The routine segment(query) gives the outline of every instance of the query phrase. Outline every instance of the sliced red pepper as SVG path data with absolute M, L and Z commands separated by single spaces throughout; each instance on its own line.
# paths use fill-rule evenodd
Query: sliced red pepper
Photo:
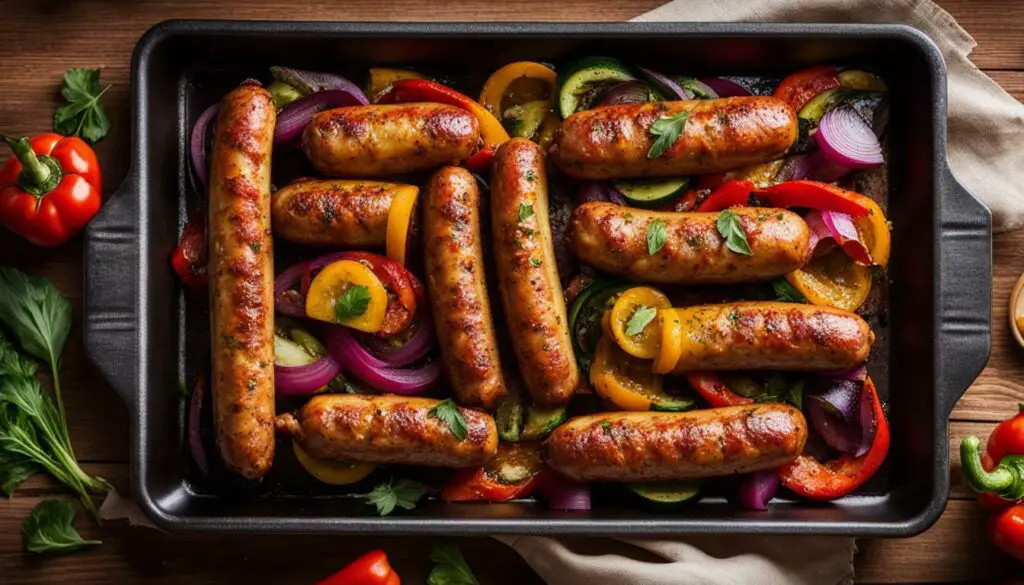
M 203 292 L 208 282 L 207 263 L 207 254 L 206 223 L 204 215 L 198 213 L 192 215 L 185 225 L 178 245 L 172 254 L 171 261 L 172 266 L 179 278 L 191 293 L 199 295 Z
M 890 430 L 885 414 L 873 383 L 870 377 L 865 380 L 863 391 L 867 392 L 872 402 L 876 427 L 876 432 L 869 450 L 859 457 L 844 455 L 837 459 L 822 463 L 810 455 L 805 454 L 779 468 L 779 477 L 784 486 L 799 495 L 814 500 L 831 500 L 847 495 L 865 483 L 879 469 L 887 454 L 890 441 Z
M 686 372 L 687 378 L 693 389 L 705 399 L 712 407 L 735 406 L 740 405 L 753 404 L 754 400 L 735 393 L 725 384 L 715 372 L 709 371 Z
M 390 565 L 386 555 L 382 550 L 374 550 L 365 554 L 350 564 L 331 576 L 318 582 L 317 585 L 400 585 L 400 579 Z
M 841 86 L 838 77 L 838 69 L 833 66 L 827 65 L 814 67 L 795 72 L 782 80 L 772 95 L 790 105 L 797 112 L 812 99 L 823 92 Z
M 476 117 L 479 123 L 483 147 L 465 162 L 467 168 L 475 172 L 483 172 L 488 169 L 498 146 L 509 140 L 510 136 L 497 118 L 483 106 L 471 98 L 448 87 L 430 80 L 422 79 L 402 79 L 394 82 L 390 90 L 379 99 L 378 103 L 402 103 L 427 101 L 452 105 L 468 111 Z
M 441 498 L 448 502 L 501 502 L 528 496 L 536 487 L 542 466 L 539 447 L 535 444 L 527 443 L 501 443 L 496 455 L 483 467 L 457 470 L 452 480 L 441 492 Z M 502 483 L 501 476 L 503 467 L 520 470 L 529 475 L 520 481 L 512 483 Z
M 780 207 L 785 208 L 798 207 L 845 213 L 854 217 L 865 217 L 871 211 L 860 202 L 861 195 L 843 189 L 831 184 L 807 180 L 791 180 L 764 188 L 753 193 L 756 200 L 769 207 Z
M 750 196 L 756 187 L 750 180 L 729 180 L 716 187 L 708 197 L 697 207 L 696 212 L 717 212 L 732 207 L 750 205 Z

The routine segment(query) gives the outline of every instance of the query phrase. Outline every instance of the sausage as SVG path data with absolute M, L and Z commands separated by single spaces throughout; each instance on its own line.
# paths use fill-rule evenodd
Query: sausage
M 281 188 L 273 194 L 271 206 L 274 234 L 287 241 L 310 246 L 360 247 L 385 245 L 388 215 L 393 198 L 403 190 L 419 191 L 414 185 L 361 180 L 303 180 Z
M 580 482 L 597 481 L 629 482 L 682 480 L 735 474 L 775 468 L 796 458 L 802 452 L 807 436 L 806 420 L 799 410 L 788 404 L 765 404 L 716 408 L 679 413 L 661 412 L 630 412 L 595 414 L 574 418 L 554 430 L 544 444 L 544 453 L 547 464 L 566 477 Z
M 214 426 L 218 447 L 227 469 L 249 479 L 259 478 L 271 467 L 274 451 L 274 416 L 273 281 L 274 277 L 270 211 L 270 161 L 276 114 L 270 93 L 255 83 L 247 83 L 228 93 L 221 102 L 213 140 L 209 188 L 209 272 Z
M 498 440 L 496 426 L 492 417 L 480 411 L 469 409 L 459 409 L 466 421 L 467 436 L 460 441 L 445 422 L 431 414 L 431 410 L 443 402 L 436 399 L 398 396 L 394 395 L 327 394 L 314 397 L 293 415 L 287 412 L 276 419 L 278 432 L 294 439 L 303 450 L 315 458 L 330 461 L 354 461 L 378 463 L 410 464 L 438 467 L 470 467 L 482 465 L 496 453 Z
M 683 326 L 682 353 L 673 373 L 701 370 L 751 370 L 828 371 L 851 368 L 865 362 L 874 341 L 874 334 L 864 319 L 853 313 L 829 307 L 781 302 L 738 302 L 675 309 Z
M 569 401 L 579 382 L 579 372 L 570 341 L 565 303 L 558 273 L 549 218 L 547 178 L 543 150 L 533 142 L 520 138 L 506 142 L 496 153 L 491 185 L 491 215 L 496 265 L 505 316 L 526 388 L 536 403 L 546 406 L 560 406 Z
M 784 155 L 799 137 L 797 115 L 787 104 L 773 97 L 734 97 L 722 99 L 649 103 L 601 107 L 574 113 L 563 122 L 552 149 L 552 160 L 566 175 L 580 179 L 608 179 L 632 177 L 676 176 L 713 173 L 776 159 Z M 661 154 L 652 158 L 647 157 L 657 137 L 651 133 L 652 126 L 659 119 L 678 115 L 684 111 L 688 113 L 680 138 Z
M 568 231 L 569 246 L 581 261 L 603 271 L 632 278 L 643 282 L 685 284 L 720 284 L 768 280 L 800 268 L 808 258 L 809 228 L 801 217 L 787 210 L 770 208 L 737 208 L 730 210 L 739 217 L 752 254 L 748 256 L 730 251 L 716 226 L 720 213 L 686 213 L 649 211 L 600 202 L 590 202 L 580 206 L 573 212 Z M 664 223 L 665 244 L 653 254 L 649 253 L 648 231 L 656 220 Z
M 313 166 L 324 175 L 339 177 L 385 176 L 425 170 L 467 159 L 480 145 L 479 123 L 471 113 L 458 107 L 433 103 L 412 103 L 395 105 L 374 105 L 337 108 L 316 114 L 302 134 L 302 147 Z
M 426 281 L 447 378 L 459 402 L 464 405 L 493 409 L 506 392 L 499 352 L 486 285 L 481 237 L 480 196 L 476 180 L 467 170 L 457 167 L 444 167 L 434 174 L 428 185 L 423 217 Z

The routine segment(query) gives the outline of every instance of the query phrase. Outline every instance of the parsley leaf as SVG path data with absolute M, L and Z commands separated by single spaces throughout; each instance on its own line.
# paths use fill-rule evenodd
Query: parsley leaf
M 607 420 L 603 420 L 599 423 L 605 433 L 610 435 L 612 432 L 612 427 L 611 423 Z
M 448 541 L 439 541 L 434 544 L 430 553 L 430 560 L 437 564 L 432 570 L 427 579 L 427 585 L 479 585 L 464 557 L 455 543 Z
M 727 210 L 723 210 L 719 215 L 716 225 L 718 232 L 726 241 L 726 247 L 735 253 L 750 256 L 753 255 L 741 222 L 738 215 L 731 211 Z
M 773 289 L 776 296 L 776 300 L 786 302 L 804 303 L 806 300 L 803 295 L 784 278 L 778 278 L 771 282 Z
M 0 449 L 0 490 L 9 497 L 13 496 L 15 490 L 23 481 L 42 470 L 31 458 L 16 452 Z
M 411 480 L 401 479 L 395 482 L 393 478 L 386 483 L 379 484 L 366 496 L 367 504 L 376 506 L 377 512 L 381 517 L 391 514 L 397 507 L 407 510 L 413 510 L 424 493 L 422 484 Z
M 666 225 L 661 219 L 652 221 L 647 227 L 646 235 L 648 251 L 649 255 L 654 255 L 664 247 L 666 240 Z
M 42 278 L 29 276 L 16 269 L 4 267 L 0 269 L 0 323 L 13 333 L 20 345 L 31 355 L 50 364 L 55 373 L 58 359 L 70 330 L 71 322 L 71 308 L 69 303 L 50 282 Z
M 802 409 L 802 402 L 805 379 L 803 377 L 789 386 L 785 400 L 787 402 L 799 409 Z
M 625 334 L 632 337 L 641 334 L 648 324 L 653 321 L 657 313 L 657 309 L 653 307 L 640 306 L 633 314 L 628 321 Z
M 539 259 L 531 257 L 530 262 L 531 266 L 535 267 L 539 267 L 542 265 L 542 261 Z
M 673 116 L 668 116 L 662 117 L 655 121 L 648 132 L 657 138 L 649 150 L 646 156 L 649 160 L 661 155 L 675 144 L 682 135 L 689 113 L 688 111 L 683 111 Z
M 73 68 L 65 72 L 61 92 L 67 103 L 56 110 L 53 121 L 54 130 L 66 136 L 79 136 L 94 143 L 104 138 L 109 132 L 110 124 L 102 105 L 100 99 L 110 86 L 100 87 L 100 69 L 81 69 Z
M 368 309 L 371 298 L 368 287 L 363 285 L 352 285 L 343 292 L 336 302 L 335 307 L 335 316 L 337 321 L 341 322 L 365 314 Z
M 528 219 L 534 215 L 534 210 L 533 206 L 524 203 L 520 203 L 518 212 L 518 216 L 520 221 L 524 221 Z
M 73 505 L 65 501 L 49 500 L 40 503 L 36 506 L 25 521 L 22 527 L 23 544 L 26 550 L 36 553 L 51 552 L 70 552 L 86 546 L 102 544 L 97 540 L 84 540 L 74 528 L 73 523 L 76 513 Z
M 453 400 L 449 398 L 441 402 L 428 411 L 428 418 L 437 418 L 446 424 L 453 435 L 460 441 L 466 439 L 468 435 L 467 422 L 463 414 Z

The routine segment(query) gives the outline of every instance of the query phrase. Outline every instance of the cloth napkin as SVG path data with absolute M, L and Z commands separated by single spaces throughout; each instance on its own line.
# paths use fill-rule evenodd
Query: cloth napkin
M 908 24 L 924 32 L 936 43 L 948 67 L 948 157 L 955 177 L 992 211 L 994 231 L 1008 231 L 1024 226 L 1024 106 L 973 65 L 967 58 L 977 43 L 946 11 L 929 0 L 676 0 L 632 20 L 637 21 L 678 22 L 748 21 L 753 22 L 867 22 Z M 842 537 L 759 536 L 691 536 L 678 539 L 558 539 L 528 537 L 495 537 L 517 551 L 546 582 L 553 585 L 779 585 L 788 584 L 827 585 L 853 583 L 854 539 Z

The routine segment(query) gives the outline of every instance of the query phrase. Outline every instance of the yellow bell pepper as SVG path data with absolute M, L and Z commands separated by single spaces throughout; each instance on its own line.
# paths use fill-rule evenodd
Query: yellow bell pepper
M 369 94 L 371 101 L 376 101 L 378 96 L 388 90 L 395 81 L 402 79 L 427 79 L 424 75 L 411 70 L 394 68 L 374 67 L 369 70 Z
M 650 287 L 634 287 L 623 292 L 612 307 L 609 324 L 613 337 L 621 349 L 632 356 L 643 359 L 652 359 L 657 356 L 660 339 L 660 332 L 654 324 L 653 318 L 657 310 L 672 308 L 669 299 L 661 292 Z M 630 323 L 640 310 L 655 312 L 644 326 L 638 331 L 629 331 Z
M 332 485 L 347 485 L 355 483 L 365 478 L 376 468 L 375 464 L 356 462 L 337 462 L 320 460 L 314 458 L 299 447 L 298 443 L 292 442 L 293 450 L 297 459 L 304 469 L 320 481 Z
M 393 198 L 388 214 L 386 233 L 386 254 L 388 258 L 404 266 L 410 225 L 413 220 L 418 199 L 419 189 L 414 186 L 404 186 L 399 188 Z
M 494 72 L 487 80 L 481 92 L 479 102 L 493 114 L 500 119 L 504 111 L 503 101 L 506 96 L 514 99 L 518 96 L 510 95 L 510 90 L 514 81 L 523 78 L 536 79 L 546 83 L 549 87 L 547 99 L 553 102 L 557 75 L 553 70 L 540 63 L 523 61 L 508 64 Z M 521 103 L 537 99 L 544 96 L 523 96 L 517 100 Z
M 668 374 L 674 369 L 682 353 L 682 347 L 683 331 L 682 322 L 675 309 L 662 309 L 658 311 L 657 326 L 660 331 L 660 346 L 652 366 L 652 372 L 656 374 Z
M 388 297 L 385 287 L 371 269 L 359 262 L 351 260 L 342 260 L 330 264 L 323 268 L 311 282 L 306 300 L 306 314 L 311 318 L 331 323 L 338 323 L 362 331 L 373 333 L 379 331 L 383 325 L 388 302 Z
M 853 312 L 864 303 L 870 291 L 872 278 L 869 268 L 857 263 L 841 249 L 837 248 L 821 256 L 816 257 L 801 269 L 787 274 L 786 279 L 795 288 L 812 304 L 833 307 Z
M 620 409 L 632 411 L 645 411 L 651 409 L 652 399 L 664 395 L 662 377 L 652 373 L 649 362 L 632 357 L 621 350 L 605 335 L 598 343 L 590 371 L 590 382 L 597 394 Z
M 890 256 L 891 242 L 891 236 L 887 218 L 878 204 L 870 198 L 862 195 L 857 195 L 857 201 L 869 210 L 868 215 L 861 217 L 852 217 L 862 241 L 865 245 L 874 264 L 886 267 Z

